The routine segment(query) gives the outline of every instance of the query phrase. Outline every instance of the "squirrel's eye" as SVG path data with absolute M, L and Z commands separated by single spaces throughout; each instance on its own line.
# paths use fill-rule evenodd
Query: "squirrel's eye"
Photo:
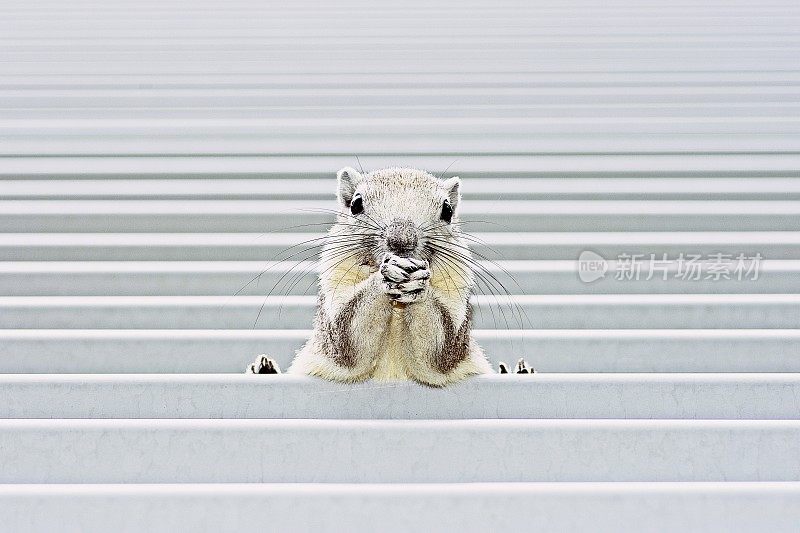
M 447 200 L 443 203 L 440 218 L 440 219 L 450 224 L 453 215 L 453 211 L 449 201 Z
M 356 194 L 358 195 L 354 195 L 351 201 L 350 208 L 352 214 L 357 215 L 363 212 L 363 200 L 361 195 Z

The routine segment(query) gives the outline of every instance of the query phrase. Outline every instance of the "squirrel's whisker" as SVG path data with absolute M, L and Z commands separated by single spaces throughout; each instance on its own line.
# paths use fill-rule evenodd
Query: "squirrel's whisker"
M 499 296 L 499 291 L 496 295 L 494 290 L 490 288 L 494 286 L 501 289 L 504 294 L 509 297 L 509 301 L 519 314 L 517 322 L 519 323 L 521 330 L 524 326 L 522 316 L 527 318 L 527 314 L 518 303 L 513 302 L 512 295 L 501 281 L 490 271 L 483 265 L 471 258 L 453 250 L 447 250 L 441 247 L 434 246 L 439 252 L 455 258 L 473 267 L 473 272 L 482 279 L 487 285 L 492 293 L 495 297 Z M 516 280 L 502 266 L 496 265 L 500 268 L 516 282 Z M 491 284 L 484 278 L 484 274 L 493 281 Z
M 312 241 L 320 239 L 326 239 L 332 237 L 328 235 L 291 246 L 278 253 L 274 264 L 264 269 L 236 291 L 233 296 L 238 296 L 242 291 L 262 277 L 268 271 L 282 263 L 290 260 L 299 255 L 310 251 L 314 251 L 310 257 L 301 259 L 302 261 L 306 261 L 311 257 L 316 256 L 316 252 L 318 245 L 311 246 L 283 258 L 279 257 L 284 253 L 292 249 Z M 348 237 L 342 236 L 342 242 L 347 242 L 343 239 L 352 240 L 354 244 L 358 244 L 357 239 L 347 236 Z M 332 241 L 336 243 L 340 241 Z
M 466 266 L 462 265 L 460 261 L 453 259 L 451 259 L 444 254 L 436 254 L 432 260 L 433 261 L 440 261 L 459 271 L 464 275 L 468 274 L 469 270 Z M 476 276 L 475 286 L 478 290 L 484 292 L 481 287 L 481 283 L 486 284 L 486 282 L 478 275 L 472 274 Z M 488 307 L 492 317 L 492 322 L 497 329 L 497 319 L 491 304 Z M 478 311 L 483 317 L 484 310 L 480 307 L 477 307 Z M 495 297 L 495 303 L 500 311 L 500 305 Z

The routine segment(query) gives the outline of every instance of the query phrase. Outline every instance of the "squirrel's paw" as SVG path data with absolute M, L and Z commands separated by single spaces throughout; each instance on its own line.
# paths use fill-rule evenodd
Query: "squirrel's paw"
M 528 366 L 527 362 L 523 359 L 519 359 L 516 365 L 515 369 L 513 373 L 520 374 L 532 374 L 536 373 L 534 368 Z M 498 367 L 498 373 L 503 374 L 508 374 L 509 372 L 507 365 L 503 362 L 499 362 Z
M 255 361 L 248 366 L 246 370 L 246 374 L 280 374 L 281 372 L 277 363 L 272 359 L 262 354 L 257 357 Z
M 400 257 L 389 253 L 385 253 L 379 271 L 383 277 L 382 289 L 392 301 L 403 303 L 412 303 L 423 299 L 426 294 L 430 277 L 429 265 L 427 261 Z

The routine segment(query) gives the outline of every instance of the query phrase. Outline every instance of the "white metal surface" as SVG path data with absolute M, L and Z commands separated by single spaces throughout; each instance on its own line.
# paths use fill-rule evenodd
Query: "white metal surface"
M 776 419 L 800 419 L 800 374 L 651 374 L 568 374 L 544 373 L 532 376 L 482 376 L 443 390 L 421 387 L 413 383 L 367 383 L 351 385 L 334 384 L 303 376 L 185 375 L 11 375 L 0 377 L 0 418 L 167 418 L 384 419 Z
M 800 520 L 800 436 L 797 373 L 800 368 L 800 118 L 800 7 L 786 0 L 687 2 L 565 0 L 561 2 L 370 2 L 182 2 L 170 0 L 46 2 L 0 1 L 0 373 L 0 483 L 0 530 L 19 531 L 489 531 L 795 531 Z M 273 263 L 288 246 L 319 236 L 332 216 L 305 210 L 334 207 L 334 172 L 359 166 L 409 165 L 464 178 L 463 218 L 517 281 L 491 265 L 513 296 L 478 295 L 475 334 L 493 362 L 525 356 L 541 375 L 485 377 L 442 391 L 406 384 L 331 385 L 298 378 L 236 375 L 256 353 L 269 352 L 285 367 L 308 334 L 315 306 L 312 273 L 264 298 L 279 278 L 305 265 Z M 618 255 L 763 255 L 758 281 L 720 280 L 614 280 Z M 577 275 L 576 260 L 587 249 L 609 261 L 606 279 L 584 284 Z M 233 294 L 270 265 L 260 280 Z
M 276 233 L 268 235 L 255 233 L 1 233 L 0 238 L 0 258 L 4 261 L 260 261 L 265 262 L 287 258 L 294 252 L 306 250 L 309 256 L 317 249 L 314 242 L 286 251 L 290 247 L 323 236 L 319 233 Z M 750 257 L 760 253 L 771 260 L 800 260 L 800 232 L 790 231 L 746 232 L 532 232 L 474 232 L 475 237 L 485 244 L 475 250 L 493 260 L 575 260 L 584 250 L 591 250 L 605 258 L 613 259 L 623 254 L 661 257 L 665 253 L 673 259 L 682 254 L 699 254 L 703 256 L 718 253 L 734 256 L 743 253 Z
M 463 195 L 467 199 L 494 199 L 500 189 L 508 199 L 583 198 L 613 198 L 646 199 L 684 197 L 688 199 L 783 199 L 800 194 L 800 181 L 789 177 L 764 178 L 757 181 L 748 178 L 730 177 L 711 178 L 701 181 L 684 178 L 643 178 L 634 180 L 627 178 L 573 178 L 569 180 L 550 178 L 530 179 L 486 176 L 472 179 Z M 165 199 L 172 198 L 195 199 L 297 198 L 329 200 L 334 197 L 330 190 L 330 179 L 308 178 L 300 190 L 295 179 L 277 178 L 266 180 L 217 178 L 213 179 L 128 179 L 120 178 L 112 181 L 97 179 L 21 179 L 0 181 L 0 195 L 6 198 L 23 199 L 49 198 L 76 199 L 121 199 L 130 198 Z
M 16 483 L 335 482 L 385 482 L 574 481 L 800 481 L 800 420 L 394 420 L 308 420 L 282 419 L 140 420 L 59 419 L 53 420 L 0 420 L 0 483 Z
M 522 356 L 540 372 L 686 372 L 800 372 L 800 358 L 794 356 L 800 349 L 800 329 L 691 329 L 519 330 L 489 329 L 472 331 L 494 365 L 500 360 L 510 363 Z M 238 373 L 251 361 L 252 355 L 266 350 L 284 369 L 289 366 L 295 351 L 310 337 L 310 330 L 241 329 L 223 330 L 6 329 L 0 331 L 0 372 L 16 373 Z
M 490 293 L 475 297 L 474 327 L 480 328 L 589 329 L 717 329 L 767 329 L 782 328 L 800 329 L 800 294 L 596 294 L 574 295 L 498 295 Z M 306 329 L 313 323 L 317 296 L 261 296 L 52 296 L 0 297 L 0 328 L 93 329 L 272 329 L 277 328 Z
M 284 254 L 301 260 L 269 261 L 162 261 L 22 262 L 10 261 L 0 263 L 0 292 L 8 296 L 137 295 L 214 295 L 221 296 L 274 294 L 281 295 L 316 294 L 318 268 L 313 261 L 319 250 L 301 246 Z M 728 256 L 727 274 L 716 276 L 708 271 L 710 261 L 705 261 L 702 272 L 687 272 L 687 267 L 674 256 L 671 260 L 659 264 L 658 271 L 640 273 L 637 278 L 629 279 L 615 273 L 622 270 L 624 261 L 614 259 L 606 261 L 610 274 L 589 283 L 582 281 L 577 274 L 577 260 L 525 260 L 511 261 L 477 260 L 483 280 L 479 280 L 483 289 L 504 295 L 501 285 L 516 293 L 535 294 L 579 294 L 740 293 L 780 294 L 800 292 L 800 260 L 759 260 L 758 272 L 745 272 L 750 260 L 743 260 L 744 267 L 737 274 L 735 256 Z M 652 256 L 660 262 L 664 252 Z M 650 260 L 647 255 L 639 261 Z
M 800 201 L 723 200 L 712 202 L 696 200 L 651 200 L 631 201 L 609 200 L 509 200 L 501 202 L 476 200 L 465 204 L 461 211 L 466 231 L 693 231 L 759 231 L 800 230 Z M 334 201 L 306 200 L 200 200 L 189 202 L 174 200 L 155 200 L 148 202 L 129 200 L 0 200 L 0 227 L 10 232 L 106 231 L 121 232 L 286 232 L 296 231 L 306 224 L 326 225 L 332 223 L 333 215 L 323 211 L 337 208 Z
M 792 531 L 800 518 L 800 482 L 674 482 L 652 483 L 629 482 L 587 483 L 353 484 L 310 483 L 298 484 L 135 484 L 115 485 L 79 484 L 0 485 L 0 507 L 6 527 L 14 531 L 61 531 L 72 533 L 109 530 L 131 532 L 171 533 L 178 528 L 195 531 L 220 532 L 305 531 L 349 532 L 359 530 L 398 532 L 435 527 L 439 530 L 483 532 L 487 527 L 515 531 L 531 530 L 558 533 L 565 531 L 615 532 L 634 525 L 637 531 L 694 531 L 713 532 Z

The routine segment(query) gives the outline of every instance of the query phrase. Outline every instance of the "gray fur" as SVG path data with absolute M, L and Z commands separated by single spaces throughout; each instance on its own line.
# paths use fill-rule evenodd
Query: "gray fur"
M 435 301 L 436 308 L 439 312 L 445 334 L 444 341 L 439 351 L 434 355 L 433 362 L 433 366 L 441 373 L 446 374 L 452 370 L 469 356 L 471 338 L 470 334 L 472 313 L 471 305 L 468 305 L 465 318 L 457 331 L 446 307 Z
M 351 333 L 349 325 L 362 298 L 363 293 L 357 293 L 338 314 L 333 321 L 327 317 L 324 304 L 324 295 L 319 295 L 319 304 L 315 325 L 315 333 L 320 334 L 320 344 L 323 348 L 324 354 L 329 357 L 337 364 L 347 368 L 353 368 L 357 361 L 357 353 L 352 342 Z

